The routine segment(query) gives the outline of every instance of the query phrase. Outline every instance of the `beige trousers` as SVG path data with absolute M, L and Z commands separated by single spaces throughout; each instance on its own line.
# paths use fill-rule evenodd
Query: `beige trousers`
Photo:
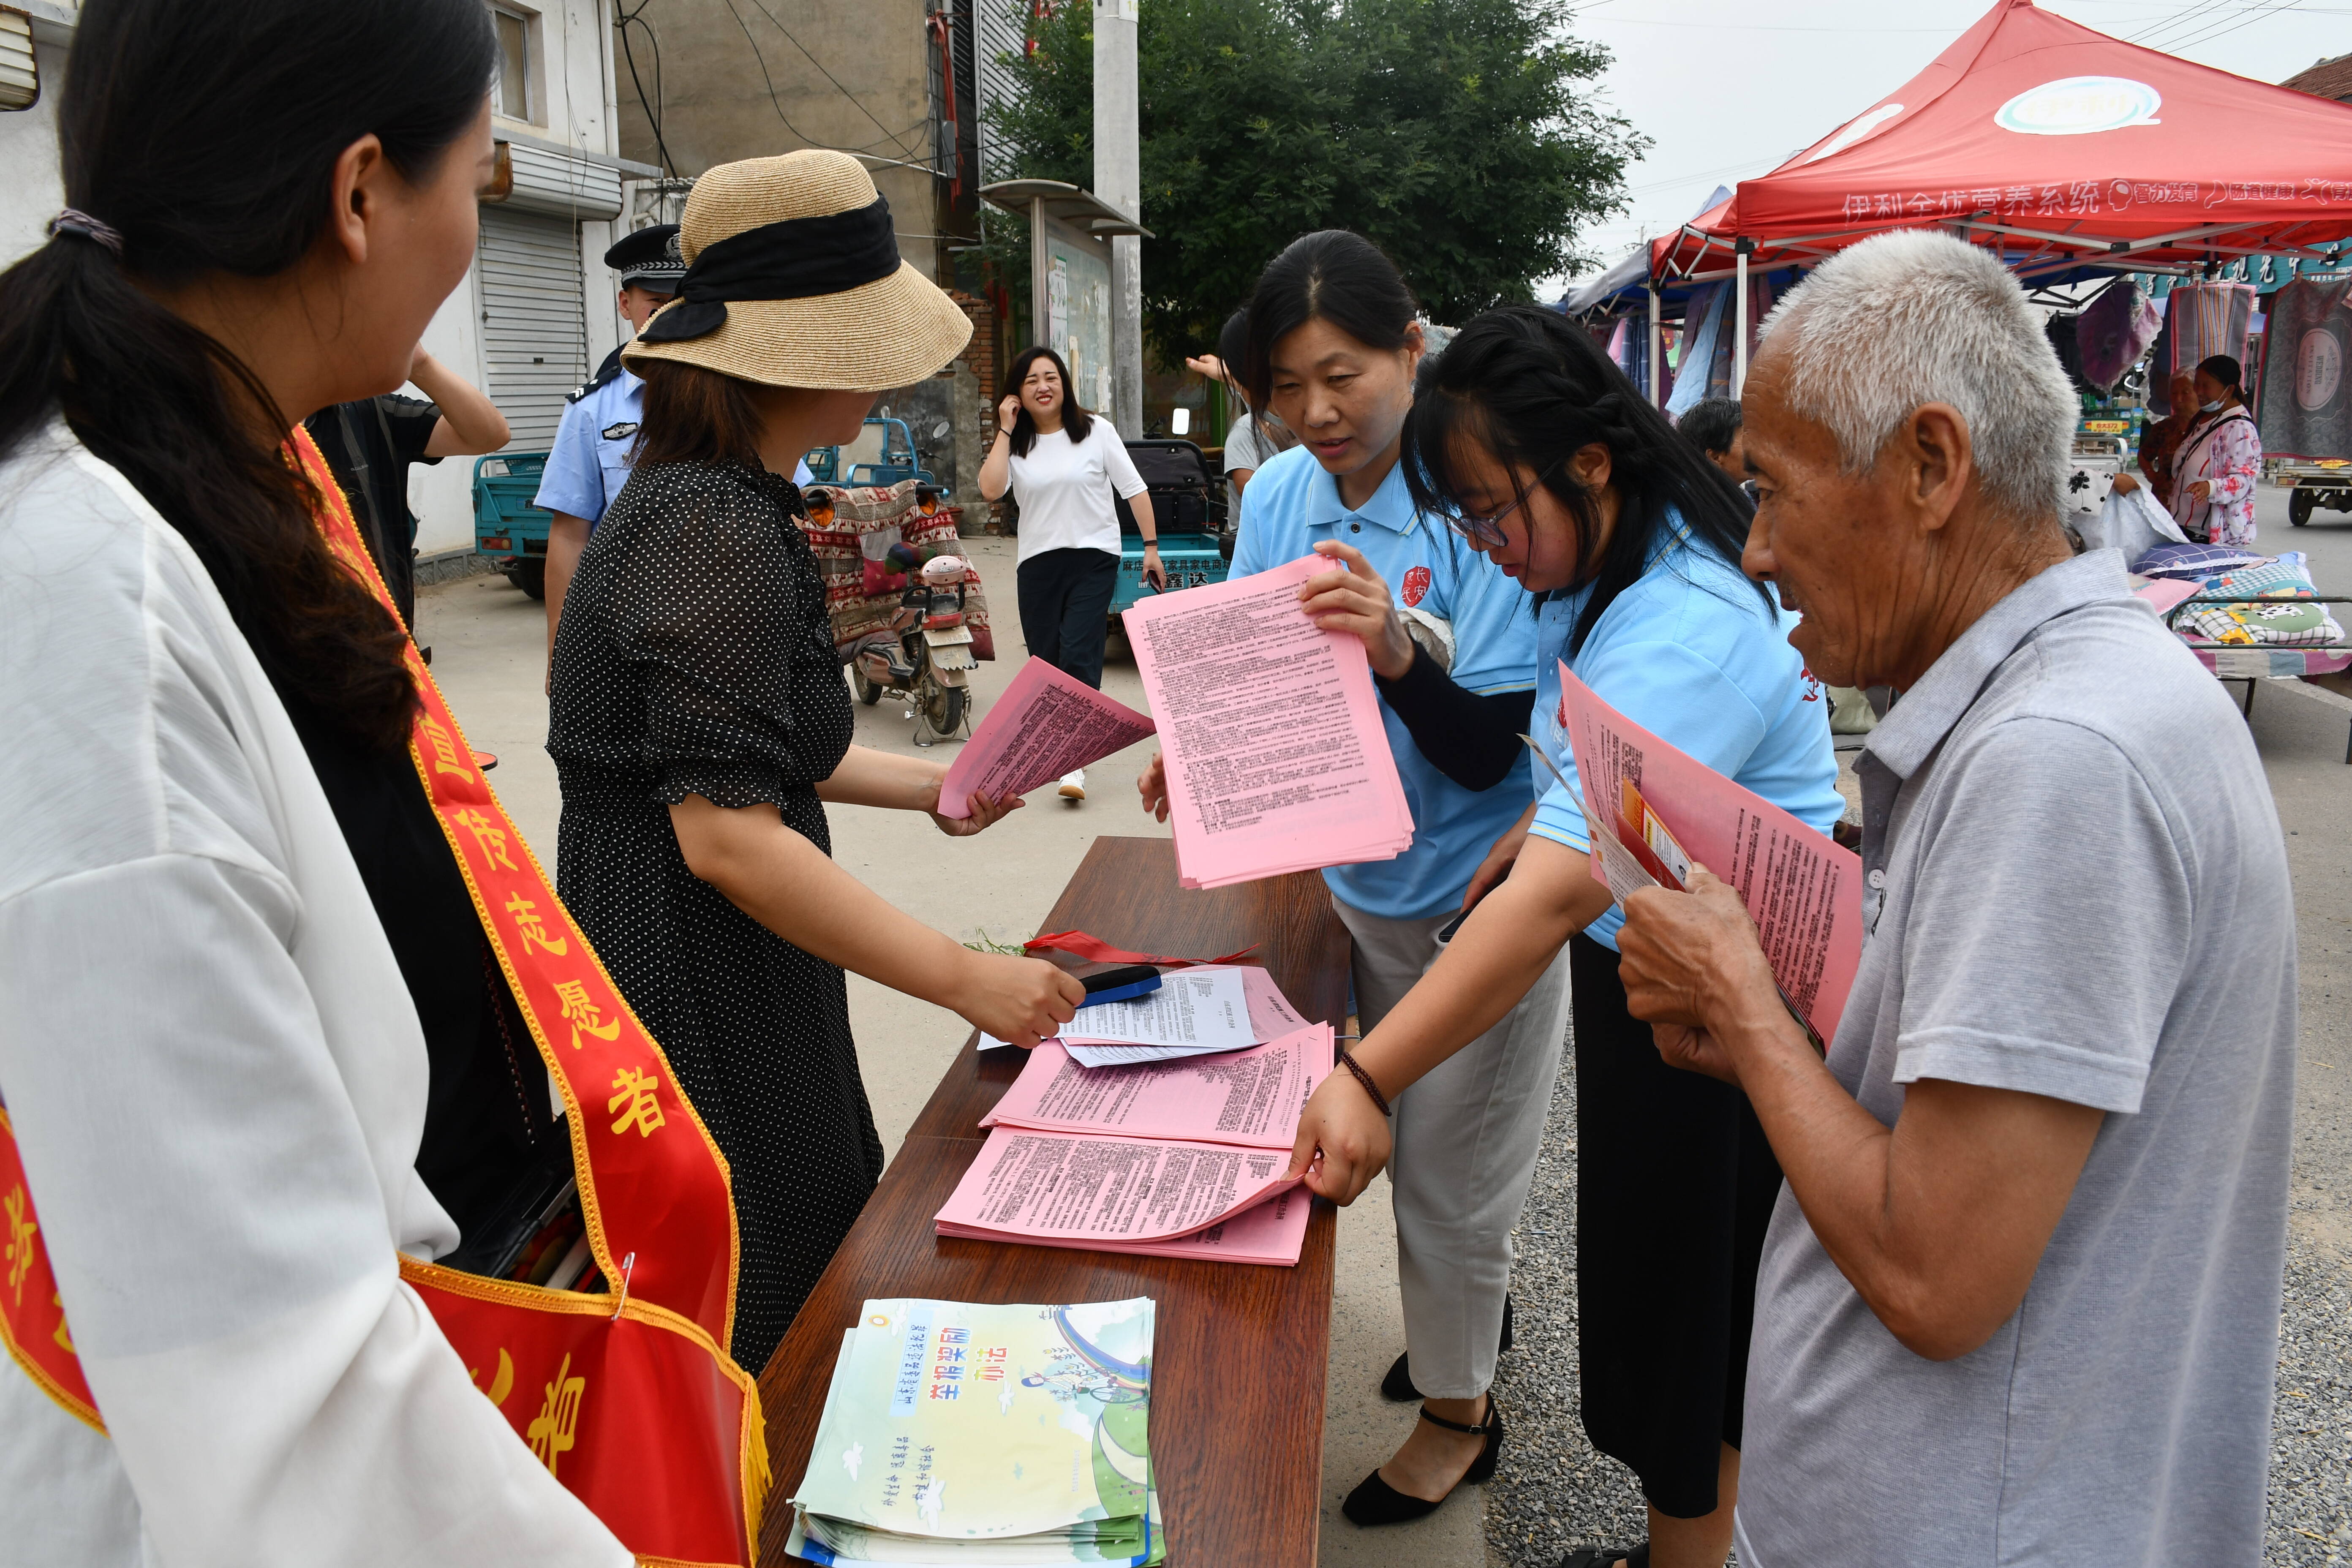
M 1524 1205 L 1540 1145 L 1569 1020 L 1568 960 L 1563 951 L 1510 1014 L 1395 1099 L 1394 1151 L 1390 1163 L 1410 1371 L 1415 1386 L 1427 1397 L 1473 1398 L 1491 1385 L 1513 1256 L 1509 1234 Z M 1440 954 L 1435 934 L 1451 916 L 1402 921 L 1370 914 L 1333 900 L 1354 942 L 1353 973 L 1360 1028 L 1368 1036 Z

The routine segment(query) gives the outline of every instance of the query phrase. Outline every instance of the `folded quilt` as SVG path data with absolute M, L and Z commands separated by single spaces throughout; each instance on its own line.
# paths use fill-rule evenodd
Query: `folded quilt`
M 2344 632 L 2326 605 L 2318 602 L 2304 552 L 2293 552 L 2215 571 L 2200 578 L 2200 595 L 2265 601 L 2242 604 L 2184 603 L 2170 619 L 2173 629 L 2187 639 L 2231 647 L 2319 647 L 2344 642 Z

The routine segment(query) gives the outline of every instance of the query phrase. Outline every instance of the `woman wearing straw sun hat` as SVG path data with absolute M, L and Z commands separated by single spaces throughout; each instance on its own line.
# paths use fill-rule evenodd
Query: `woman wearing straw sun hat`
M 580 557 L 554 643 L 550 749 L 561 773 L 560 890 L 642 1020 L 660 1043 L 730 1163 L 742 1246 L 734 1352 L 753 1372 L 763 1363 L 871 1192 L 883 1161 L 849 1029 L 844 968 L 949 1008 L 992 1034 L 1029 1044 L 1073 1016 L 1082 988 L 1051 964 L 971 952 L 888 905 L 830 859 L 826 802 L 928 811 L 937 804 L 943 766 L 852 745 L 852 710 L 827 623 L 823 580 L 793 518 L 803 507 L 789 476 L 804 450 L 853 438 L 879 391 L 928 378 L 969 340 L 970 322 L 942 292 L 899 259 L 887 205 L 854 158 L 810 150 L 714 167 L 699 179 L 682 216 L 680 289 L 624 353 L 645 384 L 643 428 L 631 478 Z M 977 832 L 1022 802 L 974 798 L 970 820 L 933 819 L 951 836 Z

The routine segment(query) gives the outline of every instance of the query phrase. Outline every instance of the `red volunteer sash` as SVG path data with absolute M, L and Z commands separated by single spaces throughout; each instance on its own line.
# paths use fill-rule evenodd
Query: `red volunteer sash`
M 486 1279 L 401 1258 L 400 1269 L 483 1390 L 552 1475 L 590 1508 L 643 1563 L 751 1568 L 768 1472 L 757 1387 L 728 1354 L 739 1257 L 728 1167 L 657 1046 L 632 1012 L 496 797 L 412 640 L 405 656 L 421 703 L 408 749 L 500 966 L 563 1100 L 588 1240 L 609 1293 L 591 1295 Z M 59 1405 L 101 1433 L 105 1429 L 71 1343 L 12 1129 L 0 1110 L 0 1334 L 11 1356 Z M 323 498 L 319 525 L 336 555 L 391 608 L 343 496 L 310 437 L 298 426 L 284 450 Z

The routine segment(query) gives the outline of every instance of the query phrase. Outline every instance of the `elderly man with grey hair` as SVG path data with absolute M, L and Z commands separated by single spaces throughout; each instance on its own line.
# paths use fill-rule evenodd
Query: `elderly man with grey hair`
M 1862 752 L 1864 953 L 1826 1062 L 1789 1018 L 1739 902 L 1717 880 L 1629 896 L 1621 943 L 1628 999 L 1670 1061 L 1735 1081 L 1751 1100 L 1786 1176 L 1762 1259 L 1748 1374 L 1738 1552 L 1745 1567 L 2241 1564 L 2260 1560 L 2286 1210 L 2295 1024 L 2294 927 L 2281 831 L 2253 745 L 2222 689 L 2130 592 L 2116 553 L 2070 554 L 2057 519 L 2075 405 L 2032 309 L 1994 257 L 1937 234 L 1878 237 L 1827 262 L 1773 313 L 1745 392 L 1746 458 L 1762 497 L 1744 562 L 1804 618 L 1790 638 L 1824 681 L 1894 685 L 1903 695 Z

